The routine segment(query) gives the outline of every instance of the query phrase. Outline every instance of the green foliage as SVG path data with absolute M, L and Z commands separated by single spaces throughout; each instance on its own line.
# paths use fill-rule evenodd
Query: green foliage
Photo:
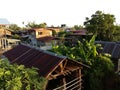
M 26 27 L 33 28 L 46 28 L 47 23 L 46 25 L 46 23 L 37 24 L 34 22 L 28 22 L 28 25 L 27 23 Z
M 52 36 L 56 36 L 57 34 L 58 33 L 54 30 L 52 30 Z
M 120 90 L 120 75 L 118 73 L 113 76 L 115 77 L 112 77 L 114 82 L 113 90 Z
M 100 40 L 107 40 L 112 41 L 113 40 L 113 36 L 115 29 L 115 24 L 114 26 L 115 19 L 114 15 L 108 14 L 106 14 L 101 11 L 96 11 L 95 14 L 92 15 L 90 20 L 87 16 L 85 23 L 84 21 L 84 24 L 89 33 L 94 33 L 92 34 L 96 33 L 97 35 L 97 39 Z
M 39 78 L 39 74 L 37 72 L 38 69 L 31 67 L 33 68 L 25 68 L 24 65 L 20 65 L 14 64 L 11 65 L 8 61 L 9 60 L 2 60 L 1 58 L 0 63 L 0 90 L 30 90 L 34 89 L 35 90 L 42 90 L 43 86 L 42 87 L 43 83 L 45 83 L 46 80 L 44 78 L 40 77 Z
M 21 37 L 17 34 L 11 36 L 13 37 L 11 38 L 16 39 L 21 39 Z
M 113 75 L 113 70 L 114 66 L 109 57 L 107 57 L 104 55 L 99 55 L 98 58 L 97 56 L 93 62 L 93 64 L 88 72 L 87 71 L 86 77 L 90 78 L 87 80 L 86 79 L 86 83 L 90 84 L 89 85 L 86 90 L 88 89 L 91 90 L 104 90 L 105 86 L 105 83 L 108 78 L 112 75 Z
M 52 51 L 58 53 L 56 54 L 64 55 L 71 59 L 72 59 L 79 61 L 83 61 L 81 62 L 88 64 L 89 65 L 93 64 L 91 63 L 92 59 L 93 58 L 98 54 L 96 48 L 99 48 L 101 46 L 98 44 L 95 45 L 94 43 L 95 39 L 96 36 L 94 35 L 91 39 L 90 41 L 85 40 L 85 39 L 81 42 L 82 41 L 78 41 L 78 42 L 75 46 L 71 47 L 66 46 L 63 44 L 55 46 L 53 44 L 51 52 Z
M 13 24 L 9 26 L 9 29 L 16 31 L 20 30 L 21 29 L 18 25 L 14 24 Z
M 79 25 L 74 25 L 73 30 L 79 30 L 83 28 L 83 26 Z
M 118 25 L 116 25 L 115 28 L 114 34 L 113 41 L 120 41 L 120 26 Z
M 58 37 L 65 37 L 67 33 L 68 32 L 62 31 L 58 33 Z
M 104 87 L 105 89 L 104 83 L 109 76 L 113 73 L 113 68 L 114 66 L 111 60 L 110 59 L 110 55 L 103 54 L 99 54 L 97 51 L 98 47 L 99 49 L 103 49 L 102 48 L 100 44 L 95 44 L 95 40 L 96 36 L 95 34 L 89 41 L 84 39 L 82 42 L 78 41 L 78 42 L 74 47 L 70 47 L 66 46 L 63 44 L 62 44 L 59 46 L 53 46 L 52 51 L 58 53 L 56 54 L 64 55 L 71 59 L 73 59 L 86 64 L 89 65 L 90 65 L 90 69 L 88 71 L 84 71 L 85 73 L 85 75 L 87 79 L 85 81 L 85 90 L 103 90 Z

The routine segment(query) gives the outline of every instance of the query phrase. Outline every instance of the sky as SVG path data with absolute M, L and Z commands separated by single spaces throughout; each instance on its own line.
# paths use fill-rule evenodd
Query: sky
M 15 24 L 19 24 L 17 25 L 22 26 L 22 22 L 24 22 L 25 26 L 28 22 L 34 22 L 39 24 L 40 23 L 46 22 L 48 26 L 54 25 L 55 26 L 59 26 L 62 24 L 66 24 L 67 26 L 82 25 L 85 20 L 86 17 L 88 17 L 90 18 L 92 14 L 93 14 L 98 10 L 102 11 L 102 12 L 111 14 L 115 15 L 117 25 L 118 24 L 120 24 L 120 12 L 119 5 L 120 7 L 119 0 L 0 0 L 0 18 L 4 18 L 8 19 L 9 22 Z

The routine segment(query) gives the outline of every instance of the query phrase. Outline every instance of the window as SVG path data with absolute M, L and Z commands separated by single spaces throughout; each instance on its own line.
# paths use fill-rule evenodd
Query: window
M 42 35 L 42 32 L 38 32 L 38 35 Z

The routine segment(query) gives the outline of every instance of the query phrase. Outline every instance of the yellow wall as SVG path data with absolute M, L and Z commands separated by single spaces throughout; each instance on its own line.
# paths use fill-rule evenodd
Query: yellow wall
M 46 36 L 52 36 L 52 31 L 47 29 L 41 28 L 40 29 L 36 29 L 35 31 L 36 35 L 36 38 L 38 38 Z
M 6 35 L 4 34 L 8 35 L 11 35 L 11 32 L 6 29 L 0 29 L 0 35 Z

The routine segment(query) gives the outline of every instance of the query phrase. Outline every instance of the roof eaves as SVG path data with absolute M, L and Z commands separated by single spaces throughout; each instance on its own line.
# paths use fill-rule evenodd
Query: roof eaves
M 51 73 L 58 67 L 59 67 L 60 64 L 63 63 L 64 59 L 65 60 L 67 59 L 65 58 L 59 62 L 59 64 L 55 67 L 54 68 L 52 71 L 47 74 L 46 78 L 48 78 Z
M 70 60 L 79 64 L 85 67 L 90 68 L 90 66 L 82 63 L 75 60 L 69 59 L 68 57 L 68 60 Z

